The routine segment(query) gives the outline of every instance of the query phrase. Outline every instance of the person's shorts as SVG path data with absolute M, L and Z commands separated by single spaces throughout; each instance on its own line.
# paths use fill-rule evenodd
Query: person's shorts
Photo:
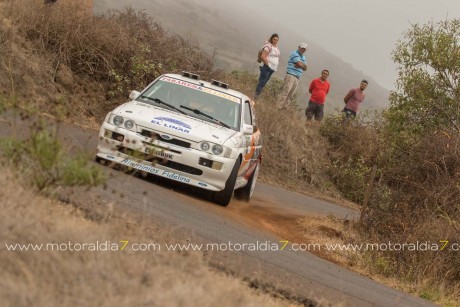
M 321 121 L 324 115 L 324 104 L 314 103 L 316 102 L 309 101 L 308 103 L 308 107 L 306 108 L 305 113 L 306 117 L 310 120 L 311 119 L 314 117 L 316 121 Z
M 356 112 L 351 110 L 347 108 L 345 108 L 341 111 L 345 113 L 345 117 L 347 118 L 351 118 L 351 119 L 355 118 L 357 113 Z

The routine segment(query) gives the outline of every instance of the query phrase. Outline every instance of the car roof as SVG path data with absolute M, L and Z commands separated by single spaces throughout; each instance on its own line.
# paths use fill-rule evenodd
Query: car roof
M 187 77 L 177 74 L 165 74 L 159 77 L 169 77 L 177 79 L 198 85 L 200 85 L 218 91 L 234 96 L 240 98 L 244 101 L 245 100 L 250 100 L 250 98 L 242 93 L 238 91 L 231 89 L 225 89 L 225 88 L 214 85 L 207 81 L 201 80 L 202 79 L 197 80 L 192 78 Z

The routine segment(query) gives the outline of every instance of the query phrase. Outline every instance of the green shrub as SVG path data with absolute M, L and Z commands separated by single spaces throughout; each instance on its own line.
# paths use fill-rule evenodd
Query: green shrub
M 328 174 L 331 180 L 342 194 L 343 196 L 352 201 L 359 203 L 363 202 L 365 193 L 369 179 L 370 170 L 374 164 L 378 164 L 381 156 L 381 145 L 379 141 L 379 126 L 378 121 L 371 122 L 368 117 L 364 116 L 345 123 L 342 116 L 329 116 L 324 119 L 320 129 L 321 134 L 329 141 L 331 148 L 328 153 L 328 157 L 330 161 L 327 168 Z M 374 120 L 380 118 L 374 115 Z
M 351 158 L 343 163 L 342 161 L 336 160 L 329 169 L 331 180 L 336 186 L 342 194 L 343 196 L 352 201 L 359 203 L 363 202 L 367 184 L 369 179 L 368 178 L 371 168 L 365 164 L 365 161 L 360 157 L 354 157 L 356 158 Z
M 3 140 L 0 144 L 4 156 L 24 178 L 26 182 L 35 188 L 40 192 L 46 194 L 51 193 L 57 186 L 95 186 L 104 182 L 106 178 L 101 171 L 93 165 L 89 165 L 89 158 L 87 154 L 81 153 L 71 156 L 66 152 L 57 137 L 56 129 L 45 128 L 44 124 L 42 123 L 32 128 L 29 137 L 23 140 L 8 138 Z

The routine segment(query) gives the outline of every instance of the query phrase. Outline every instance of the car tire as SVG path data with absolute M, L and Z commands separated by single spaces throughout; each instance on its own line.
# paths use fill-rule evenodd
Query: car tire
M 240 168 L 240 160 L 237 160 L 233 168 L 229 177 L 226 182 L 225 187 L 222 191 L 214 192 L 211 193 L 211 201 L 212 201 L 222 206 L 228 206 L 233 194 L 235 186 L 239 168 Z
M 254 192 L 257 181 L 260 168 L 260 162 L 257 162 L 257 165 L 255 169 L 251 175 L 246 185 L 246 186 L 243 187 L 239 189 L 235 190 L 235 196 L 238 200 L 249 201 L 251 198 Z

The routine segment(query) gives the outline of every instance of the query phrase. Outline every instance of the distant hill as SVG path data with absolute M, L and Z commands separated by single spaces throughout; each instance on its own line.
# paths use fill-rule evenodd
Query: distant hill
M 274 77 L 284 79 L 287 60 L 290 52 L 296 49 L 300 42 L 305 41 L 310 45 L 307 52 L 308 70 L 303 76 L 298 91 L 298 105 L 304 109 L 309 96 L 307 92 L 308 86 L 313 78 L 319 77 L 321 70 L 325 68 L 330 70 L 331 91 L 327 99 L 325 111 L 329 113 L 338 111 L 343 108 L 343 98 L 349 89 L 359 86 L 360 81 L 364 78 L 371 82 L 366 90 L 366 99 L 362 107 L 364 109 L 373 109 L 386 107 L 389 92 L 370 77 L 357 70 L 350 64 L 343 61 L 338 55 L 334 55 L 323 49 L 320 45 L 305 38 L 282 25 L 276 24 L 276 19 L 268 20 L 253 12 L 248 11 L 243 8 L 234 6 L 228 1 L 200 0 L 176 0 L 172 1 L 154 0 L 94 0 L 95 13 L 101 13 L 108 9 L 121 8 L 129 6 L 139 9 L 143 9 L 168 31 L 178 34 L 190 40 L 195 40 L 207 53 L 214 54 L 215 66 L 226 70 L 239 69 L 245 69 L 256 72 L 259 70 L 256 61 L 257 51 L 268 37 L 273 33 L 277 33 L 281 36 L 279 45 L 281 52 L 280 67 Z M 301 33 L 302 29 L 295 31 Z

